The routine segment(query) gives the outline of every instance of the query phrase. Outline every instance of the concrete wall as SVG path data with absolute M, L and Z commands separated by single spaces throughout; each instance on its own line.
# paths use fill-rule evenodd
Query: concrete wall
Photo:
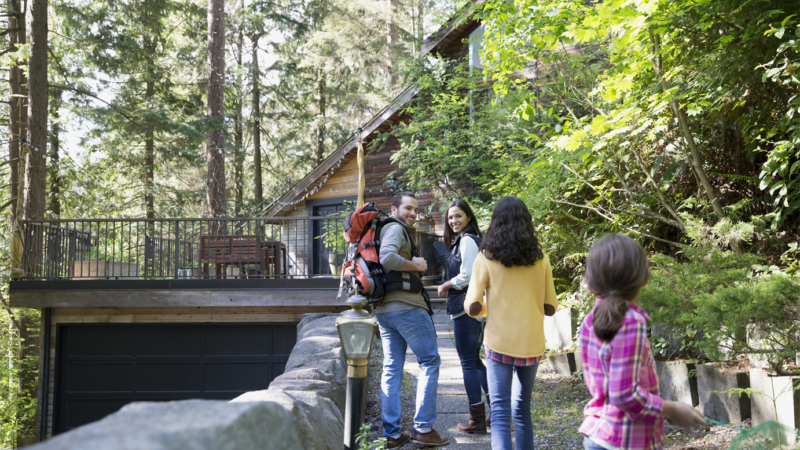
M 274 380 L 267 390 L 246 393 L 231 401 L 191 400 L 168 402 L 139 402 L 130 404 L 101 420 L 60 435 L 28 448 L 35 450 L 79 449 L 84 450 L 251 450 L 275 449 L 290 450 L 340 450 L 343 445 L 343 412 L 346 387 L 346 366 L 334 323 L 337 313 L 305 314 L 298 325 L 298 341 L 287 363 L 285 373 Z

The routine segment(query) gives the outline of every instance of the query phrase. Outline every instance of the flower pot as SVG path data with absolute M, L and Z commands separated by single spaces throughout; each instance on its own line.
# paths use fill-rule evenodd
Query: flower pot
M 705 364 L 696 365 L 699 403 L 701 410 L 707 417 L 718 421 L 737 424 L 751 417 L 750 397 L 743 394 L 741 396 L 736 393 L 724 394 L 719 392 L 734 389 L 746 389 L 750 387 L 749 374 L 745 372 L 731 371 L 723 371 L 713 365 Z
M 698 387 L 695 364 L 688 364 L 683 361 L 655 361 L 655 365 L 659 382 L 659 394 L 663 399 L 673 401 L 678 401 L 696 406 L 699 404 Z
M 751 388 L 762 392 L 763 394 L 753 393 L 750 399 L 751 403 L 752 421 L 753 426 L 776 419 L 781 424 L 791 428 L 800 428 L 800 390 L 794 389 L 800 382 L 800 378 L 787 376 L 771 376 L 766 372 L 758 368 L 752 368 L 749 372 Z M 780 437 L 782 444 L 797 445 L 796 436 L 792 433 L 784 432 Z M 771 400 L 775 398 L 775 405 Z
M 328 258 L 329 266 L 331 274 L 339 276 L 341 274 L 342 268 L 346 255 L 345 253 L 329 253 Z

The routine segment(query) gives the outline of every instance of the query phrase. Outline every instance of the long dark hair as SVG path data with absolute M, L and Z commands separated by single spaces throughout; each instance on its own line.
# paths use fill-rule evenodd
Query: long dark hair
M 498 261 L 506 267 L 532 265 L 543 258 L 544 254 L 533 227 L 532 217 L 526 205 L 519 198 L 512 196 L 506 196 L 499 200 L 494 209 L 489 227 L 480 247 L 487 259 Z
M 610 342 L 617 333 L 628 310 L 628 302 L 636 299 L 640 290 L 647 282 L 650 274 L 648 260 L 644 251 L 638 243 L 625 235 L 611 234 L 601 238 L 593 245 L 588 255 L 586 264 L 585 281 L 590 292 L 603 299 L 595 309 L 593 321 L 594 333 L 603 341 Z
M 467 231 L 482 238 L 482 234 L 479 228 L 474 214 L 471 208 L 467 202 L 461 199 L 457 199 L 450 203 L 445 211 L 444 220 L 444 241 L 447 246 L 451 246 L 457 235 L 450 226 L 448 218 L 449 214 L 449 209 L 456 207 L 460 208 L 468 216 L 470 220 L 466 227 L 461 231 Z

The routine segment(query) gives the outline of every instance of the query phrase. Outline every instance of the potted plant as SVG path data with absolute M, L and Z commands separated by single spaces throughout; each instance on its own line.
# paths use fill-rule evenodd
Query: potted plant
M 342 266 L 344 262 L 348 243 L 345 240 L 344 235 L 343 224 L 337 220 L 325 220 L 322 225 L 323 233 L 317 238 L 322 240 L 323 244 L 328 252 L 328 261 L 331 274 L 336 275 L 341 275 Z

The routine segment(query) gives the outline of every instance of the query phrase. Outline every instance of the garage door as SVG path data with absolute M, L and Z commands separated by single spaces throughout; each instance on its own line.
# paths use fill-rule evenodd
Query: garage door
M 274 378 L 282 373 L 296 339 L 296 324 L 100 324 L 58 325 L 58 355 L 53 431 L 59 433 L 102 418 L 133 401 L 166 401 L 188 399 L 232 399 L 247 391 L 265 389 Z

